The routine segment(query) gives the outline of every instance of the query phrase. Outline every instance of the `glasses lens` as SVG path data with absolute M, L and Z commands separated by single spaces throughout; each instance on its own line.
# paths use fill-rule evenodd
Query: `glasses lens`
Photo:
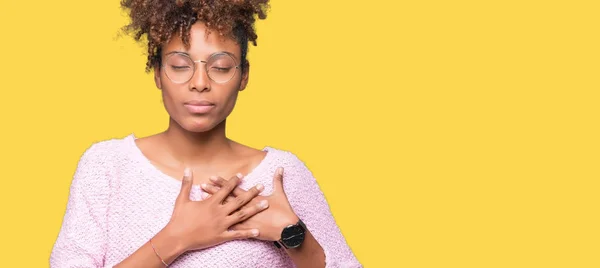
M 230 55 L 226 54 L 214 54 L 209 60 L 206 65 L 207 69 L 208 75 L 210 79 L 218 83 L 223 83 L 227 82 L 235 75 L 236 69 L 236 64 L 234 60 Z
M 172 54 L 167 57 L 165 64 L 165 72 L 167 76 L 171 80 L 176 83 L 184 83 L 190 80 L 193 75 L 194 71 L 194 64 L 192 60 L 188 57 L 184 55 L 180 54 Z

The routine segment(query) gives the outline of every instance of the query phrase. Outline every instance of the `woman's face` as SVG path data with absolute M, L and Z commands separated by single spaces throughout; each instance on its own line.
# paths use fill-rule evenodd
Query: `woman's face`
M 244 68 L 244 73 L 238 68 L 232 68 L 233 75 L 229 81 L 222 83 L 215 82 L 208 77 L 206 70 L 206 63 L 201 61 L 206 61 L 213 55 L 224 52 L 231 55 L 232 62 L 228 66 L 228 60 L 217 60 L 212 64 L 211 77 L 222 78 L 224 70 L 235 65 L 239 66 L 241 61 L 240 57 L 241 53 L 239 44 L 232 39 L 220 36 L 216 31 L 212 31 L 209 36 L 205 36 L 206 28 L 204 23 L 198 22 L 191 27 L 190 34 L 190 47 L 187 51 L 181 39 L 177 34 L 162 48 L 162 67 L 154 69 L 156 86 L 162 91 L 164 105 L 172 120 L 176 122 L 183 128 L 192 132 L 203 132 L 208 131 L 224 121 L 234 108 L 237 99 L 238 93 L 246 87 L 248 80 L 248 68 Z M 195 61 L 195 70 L 184 66 L 194 66 L 194 64 L 185 64 L 185 59 Z M 194 74 L 188 81 L 176 78 L 186 77 L 185 72 Z M 167 60 L 173 53 L 179 56 L 174 60 Z

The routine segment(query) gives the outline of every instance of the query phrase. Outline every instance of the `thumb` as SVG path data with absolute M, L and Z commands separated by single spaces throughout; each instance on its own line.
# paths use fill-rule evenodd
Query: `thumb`
M 180 202 L 189 201 L 189 197 L 191 192 L 193 182 L 193 178 L 192 171 L 189 167 L 184 170 L 184 175 L 182 180 L 182 184 L 180 193 L 178 197 L 178 202 Z
M 274 189 L 272 189 L 276 192 L 279 192 L 285 195 L 284 189 L 283 186 L 283 171 L 284 173 L 283 167 L 278 167 L 275 173 L 275 175 L 273 181 L 273 185 Z

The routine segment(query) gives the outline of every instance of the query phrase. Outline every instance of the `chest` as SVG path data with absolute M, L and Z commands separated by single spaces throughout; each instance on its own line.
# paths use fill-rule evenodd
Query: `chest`
M 128 257 L 157 233 L 170 221 L 175 202 L 180 190 L 179 184 L 169 181 L 164 178 L 146 177 L 142 174 L 128 174 L 128 180 L 124 183 L 119 184 L 111 194 L 107 216 L 107 240 L 106 263 L 117 263 Z M 250 239 L 227 242 L 208 249 L 187 252 L 180 256 L 170 267 L 293 267 L 293 263 L 284 251 L 275 247 L 271 242 Z M 191 200 L 199 200 L 202 190 L 198 187 L 193 187 L 190 196 Z

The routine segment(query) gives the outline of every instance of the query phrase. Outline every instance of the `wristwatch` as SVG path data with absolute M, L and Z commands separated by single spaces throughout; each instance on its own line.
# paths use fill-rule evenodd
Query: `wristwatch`
M 283 229 L 281 235 L 281 239 L 277 241 L 273 241 L 278 248 L 284 247 L 288 249 L 300 247 L 304 240 L 307 229 L 304 223 L 300 219 L 297 224 L 289 225 Z

